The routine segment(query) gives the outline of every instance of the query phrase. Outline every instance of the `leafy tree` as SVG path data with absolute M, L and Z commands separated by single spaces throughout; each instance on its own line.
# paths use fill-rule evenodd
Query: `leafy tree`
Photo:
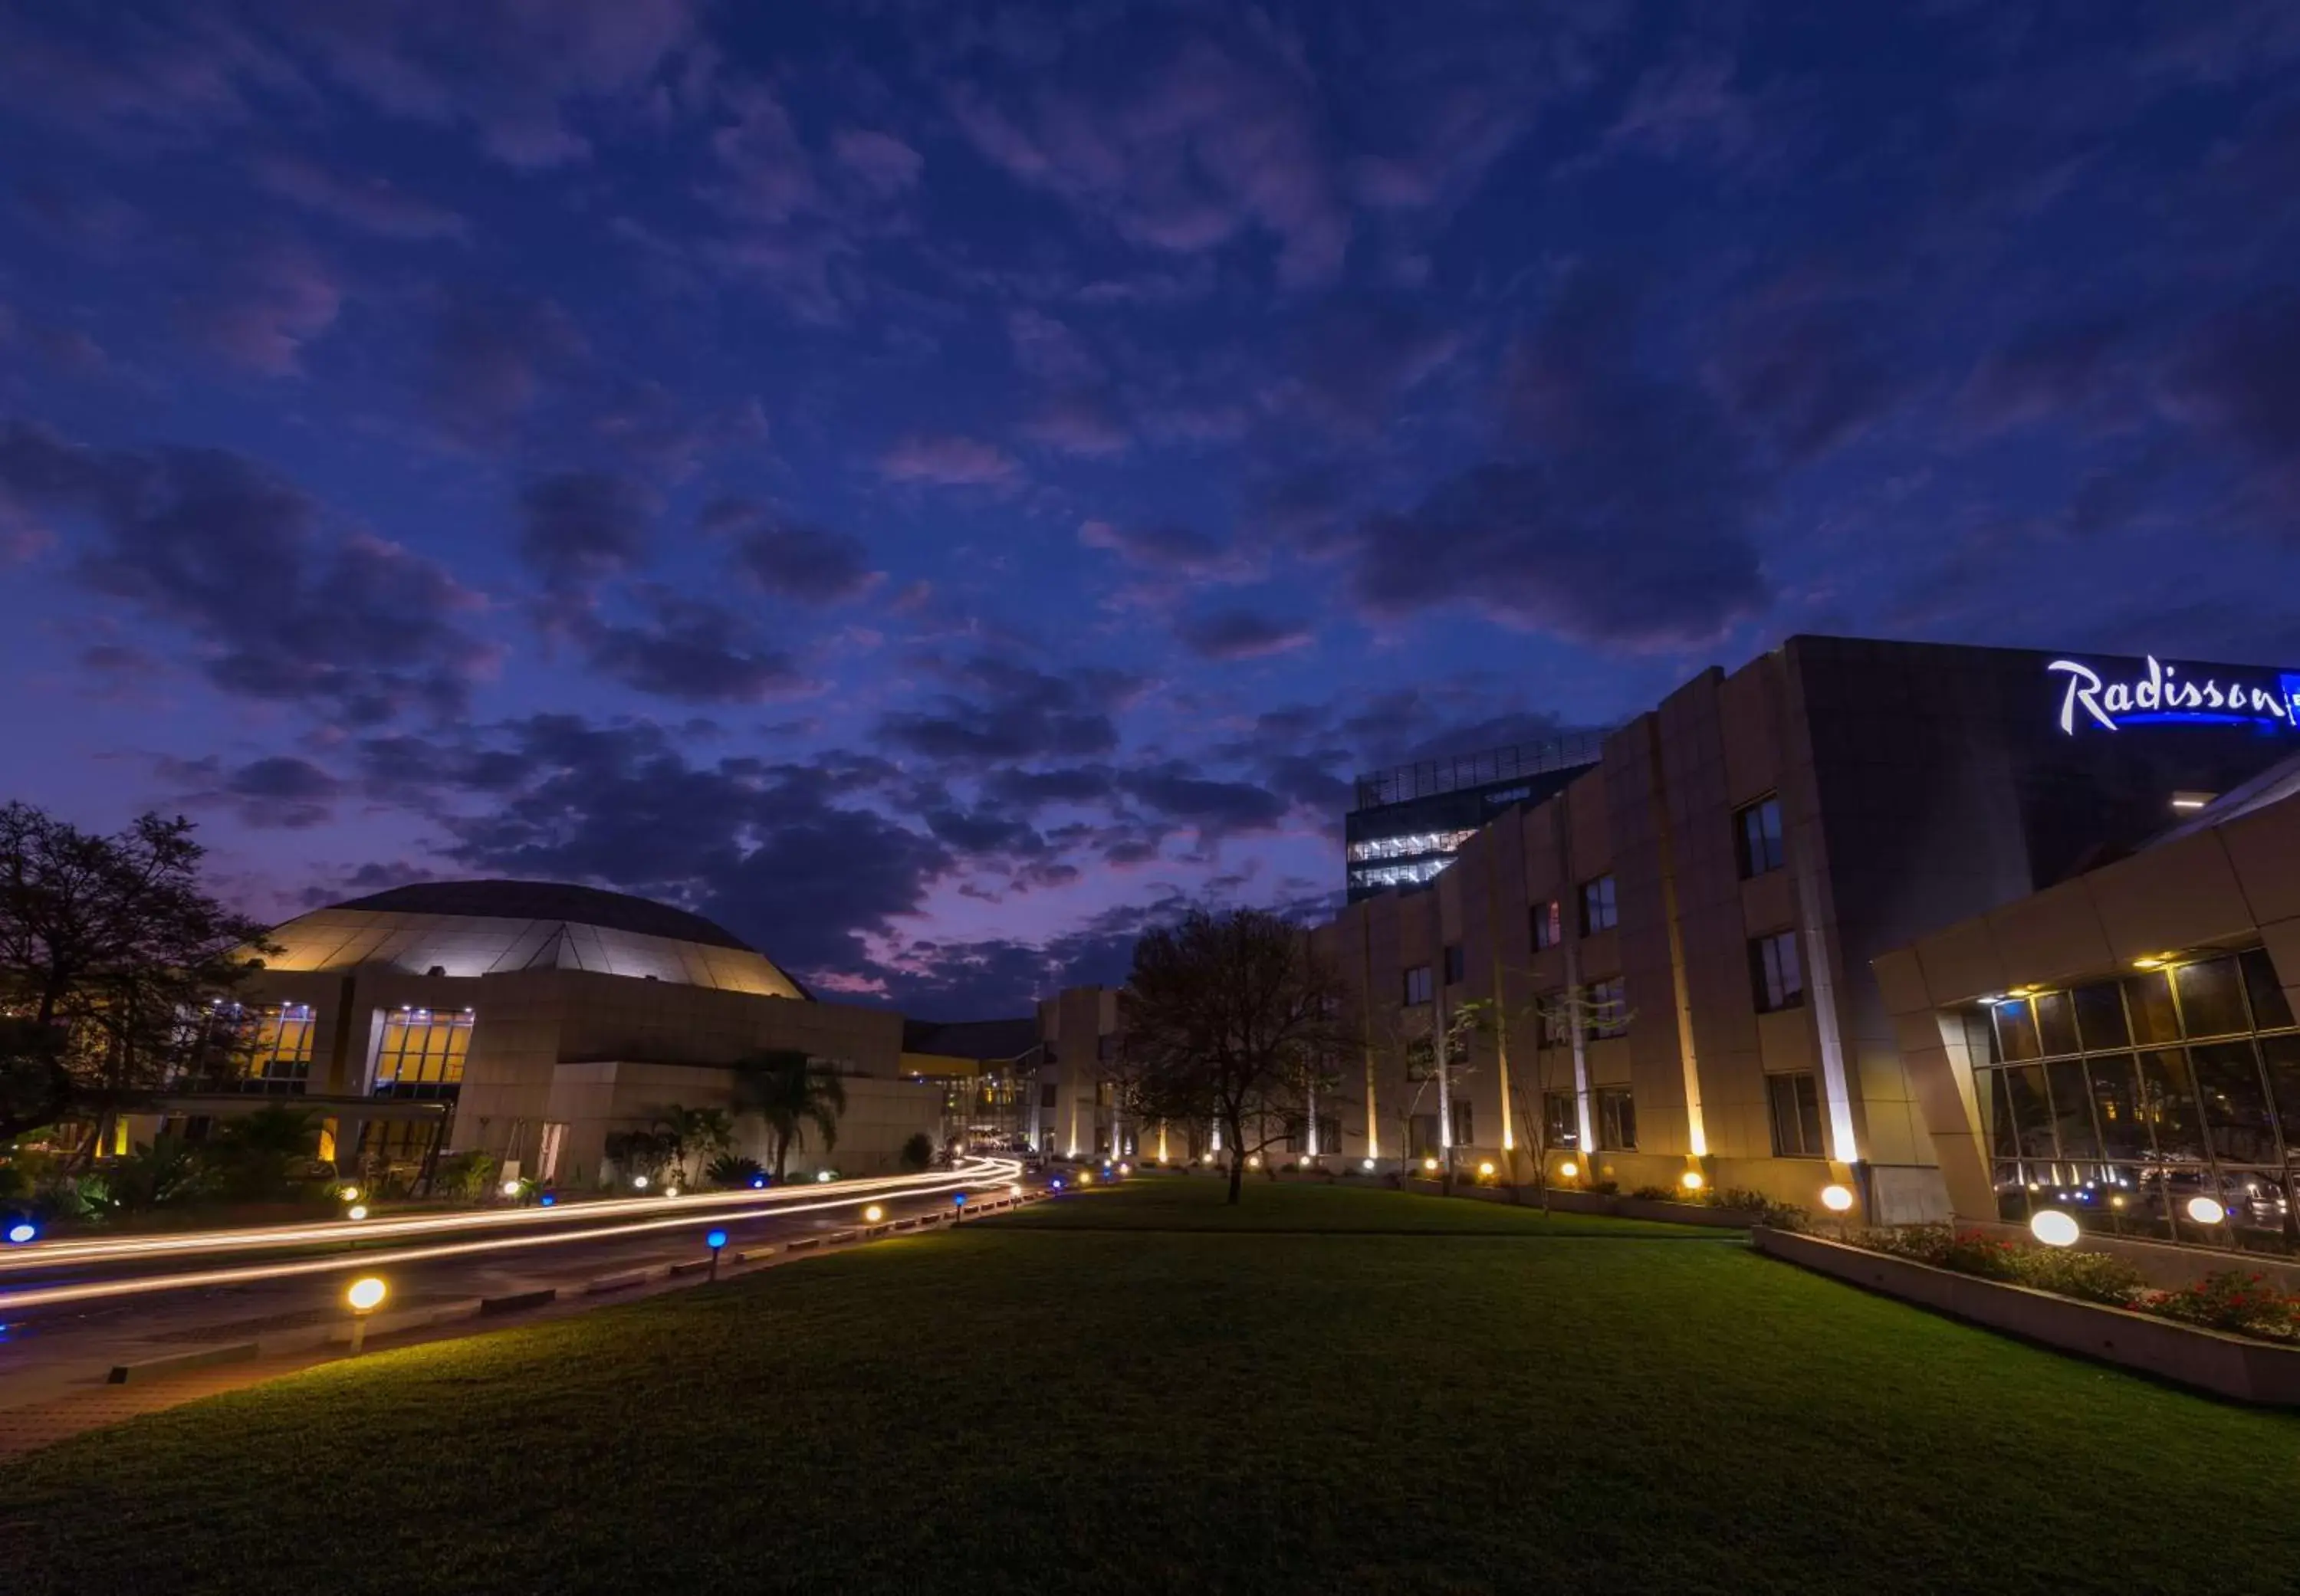
M 197 873 L 204 851 L 192 837 L 192 823 L 148 814 L 114 835 L 86 832 L 24 803 L 0 806 L 0 1008 L 12 1022 L 0 1035 L 0 1139 L 74 1113 L 92 1119 L 82 1157 L 89 1158 L 127 1100 L 184 1076 L 227 1071 L 246 1041 L 236 1027 L 199 1024 L 199 1016 L 225 1007 L 240 983 L 261 966 L 262 926 L 228 910 L 201 889 Z
M 933 1164 L 936 1150 L 934 1141 L 925 1132 L 916 1132 L 905 1140 L 898 1155 L 901 1167 L 908 1170 L 923 1171 Z
M 1266 910 L 1245 909 L 1217 915 L 1195 909 L 1179 924 L 1147 932 L 1136 944 L 1129 979 L 1119 995 L 1121 1042 L 1116 1078 L 1121 1101 L 1138 1123 L 1209 1123 L 1221 1130 L 1230 1158 L 1229 1202 L 1240 1201 L 1245 1161 L 1279 1140 L 1288 1119 L 1307 1117 L 1317 1088 L 1352 1040 L 1345 1012 L 1349 993 L 1338 970 L 1312 949 L 1300 928 Z
M 784 1179 L 791 1149 L 803 1146 L 809 1126 L 820 1135 L 826 1153 L 835 1148 L 838 1118 L 847 1107 L 845 1088 L 831 1067 L 796 1050 L 767 1050 L 746 1056 L 733 1066 L 736 1110 L 754 1114 L 762 1119 L 769 1134 L 773 1176 L 779 1184 Z
M 497 1160 L 492 1153 L 480 1150 L 469 1150 L 444 1157 L 438 1160 L 434 1176 L 435 1187 L 449 1195 L 474 1201 L 485 1196 L 493 1186 Z
M 675 1103 L 656 1106 L 647 1110 L 650 1116 L 650 1128 L 658 1136 L 664 1162 L 682 1179 L 688 1175 L 689 1157 L 707 1159 L 711 1154 L 725 1150 L 732 1142 L 734 1130 L 731 1115 L 719 1109 L 691 1109 Z
M 195 1149 L 178 1136 L 162 1135 L 136 1148 L 134 1153 L 108 1161 L 100 1175 L 83 1181 L 84 1188 L 101 1183 L 102 1197 L 91 1202 L 113 1214 L 138 1214 L 198 1195 L 206 1175 Z

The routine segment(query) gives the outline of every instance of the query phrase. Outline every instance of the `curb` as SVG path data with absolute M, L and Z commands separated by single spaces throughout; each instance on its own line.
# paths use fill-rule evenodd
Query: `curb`
M 560 1290 L 554 1286 L 481 1299 L 477 1311 L 483 1317 L 521 1310 L 551 1303 L 557 1299 Z
M 107 1384 L 120 1384 L 220 1364 L 254 1359 L 262 1354 L 259 1342 L 251 1341 L 174 1354 L 112 1367 L 107 1376 Z

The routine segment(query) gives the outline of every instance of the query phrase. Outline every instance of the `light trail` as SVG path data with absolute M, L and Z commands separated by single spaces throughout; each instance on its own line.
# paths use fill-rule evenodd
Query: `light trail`
M 208 1255 L 317 1244 L 344 1245 L 487 1229 L 554 1226 L 662 1210 L 670 1202 L 684 1212 L 721 1209 L 747 1203 L 787 1206 L 824 1193 L 824 1184 L 806 1183 L 759 1190 L 612 1199 L 555 1206 L 352 1220 L 348 1218 L 139 1237 L 134 1236 L 29 1243 L 0 1251 L 0 1276 L 68 1265 Z M 859 1197 L 929 1189 L 921 1183 L 973 1177 L 984 1183 L 1014 1178 L 1021 1166 L 1013 1161 L 977 1158 L 949 1172 L 827 1183 L 837 1192 Z
M 363 1251 L 354 1258 L 333 1258 L 130 1277 L 127 1279 L 40 1287 L 0 1294 L 0 1315 L 29 1308 L 200 1287 L 246 1284 L 352 1270 L 366 1272 L 389 1266 L 566 1243 L 612 1239 L 694 1226 L 690 1209 L 678 1215 L 628 1224 L 544 1235 L 512 1236 L 383 1251 Z M 905 1186 L 906 1193 L 921 1196 L 1012 1181 L 1021 1171 L 1018 1164 L 980 1160 L 984 1171 L 905 1178 L 930 1183 Z M 847 1195 L 812 1202 L 780 1202 L 715 1217 L 719 1224 L 854 1207 L 851 1187 Z

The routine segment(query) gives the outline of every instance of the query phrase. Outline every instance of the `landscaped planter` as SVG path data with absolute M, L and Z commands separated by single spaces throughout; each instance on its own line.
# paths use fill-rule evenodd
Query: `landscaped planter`
M 1816 1236 L 1758 1227 L 1752 1231 L 1752 1244 L 1772 1257 L 1982 1326 L 2226 1397 L 2264 1405 L 2300 1406 L 2300 1347 L 2277 1344 L 1937 1268 Z
M 1615 1195 L 1579 1189 L 1554 1188 L 1549 1193 L 1549 1207 L 1558 1211 L 1603 1215 L 1712 1227 L 1743 1229 L 1754 1225 L 1757 1217 L 1748 1212 L 1697 1204 Z M 1507 1186 L 1482 1186 L 1468 1181 L 1457 1181 L 1453 1195 L 1537 1209 L 1542 1204 L 1539 1191 L 1531 1187 L 1519 1187 L 1514 1201 Z M 1429 1194 L 1444 1194 L 1440 1182 L 1409 1177 L 1404 1184 L 1406 1189 Z
M 1618 1217 L 1725 1228 L 1749 1228 L 1757 1218 L 1748 1211 L 1664 1200 L 1617 1196 L 1612 1199 L 1609 1211 Z

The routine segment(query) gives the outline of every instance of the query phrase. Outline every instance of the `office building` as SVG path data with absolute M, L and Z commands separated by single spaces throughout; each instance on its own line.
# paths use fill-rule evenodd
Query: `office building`
M 1354 902 L 1392 887 L 1413 888 L 1434 879 L 1474 833 L 1509 805 L 1537 802 L 1558 791 L 1573 775 L 1598 761 L 1602 736 L 1580 734 L 1555 740 L 1507 746 L 1471 754 L 1404 764 L 1356 777 L 1345 827 L 1347 900 Z

